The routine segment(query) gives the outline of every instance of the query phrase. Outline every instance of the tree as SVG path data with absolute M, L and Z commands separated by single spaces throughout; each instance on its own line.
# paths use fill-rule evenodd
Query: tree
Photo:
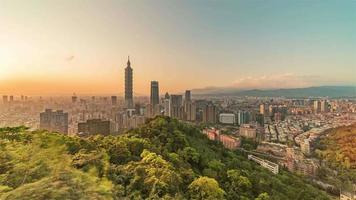
M 218 183 L 215 179 L 206 177 L 199 177 L 190 184 L 188 188 L 188 195 L 190 199 L 203 200 L 208 200 L 225 199 L 224 194 L 225 196 L 225 192 L 224 190 L 220 188 Z
M 240 172 L 237 170 L 228 170 L 227 174 L 228 180 L 226 184 L 226 188 L 227 194 L 228 199 L 241 199 L 245 197 L 252 196 L 248 193 L 250 193 L 252 184 L 248 178 L 240 175 Z
M 270 198 L 268 194 L 269 193 L 262 193 L 260 194 L 259 195 L 256 199 L 255 197 L 255 200 L 270 200 Z

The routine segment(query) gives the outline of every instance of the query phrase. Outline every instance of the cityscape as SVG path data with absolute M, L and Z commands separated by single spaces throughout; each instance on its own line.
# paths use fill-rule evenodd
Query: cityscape
M 46 67 L 31 70 L 13 67 L 0 56 L 0 78 L 0 94 L 2 98 L 0 106 L 0 199 L 210 199 L 249 199 L 256 200 L 289 199 L 329 199 L 356 200 L 356 79 L 354 60 L 344 57 L 351 67 L 340 69 L 336 66 L 329 72 L 327 68 L 310 67 L 310 72 L 320 72 L 320 77 L 289 74 L 274 74 L 274 67 L 251 69 L 251 73 L 270 73 L 259 78 L 241 75 L 234 85 L 227 86 L 218 83 L 230 79 L 235 69 L 241 69 L 243 75 L 248 67 L 232 67 L 231 72 L 223 66 L 209 67 L 208 61 L 194 61 L 194 56 L 187 55 L 186 63 L 194 63 L 186 67 L 172 67 L 168 74 L 165 68 L 154 68 L 155 63 L 143 64 L 141 54 L 115 55 L 117 61 L 114 68 L 100 67 L 101 63 L 90 71 L 89 66 L 102 60 L 99 55 L 88 55 L 91 59 L 86 72 L 74 68 L 77 57 L 73 55 L 65 59 L 66 75 L 61 75 L 61 68 L 52 67 L 54 74 L 48 74 Z M 168 22 L 177 22 L 178 11 L 211 7 L 184 8 L 175 3 L 163 2 L 157 16 L 170 17 L 165 25 L 159 18 L 158 25 L 166 28 L 173 25 Z M 44 69 L 44 74 L 38 83 L 19 76 L 29 87 L 25 87 L 16 79 L 14 88 L 6 80 L 14 74 L 26 73 L 35 77 Z M 108 13 L 121 10 L 123 5 L 131 7 L 145 4 L 112 1 L 104 3 Z M 334 4 L 329 2 L 286 1 L 292 3 L 297 3 L 303 11 L 310 4 L 332 8 Z M 215 56 L 191 50 L 183 53 L 207 59 L 211 56 L 212 65 L 217 64 Z M 258 1 L 239 1 L 245 9 L 270 4 Z M 162 62 L 176 64 L 181 62 L 178 58 L 169 60 L 168 53 Z M 143 12 L 155 18 L 155 10 L 145 6 Z M 207 4 L 223 10 L 230 10 L 214 1 Z M 167 14 L 164 6 L 178 6 L 171 14 Z M 110 89 L 104 92 L 96 88 L 101 82 Z M 89 81 L 84 87 L 75 86 L 74 81 Z M 137 19 L 124 11 L 128 20 L 127 25 Z M 356 9 L 356 4 L 351 1 L 342 1 L 338 6 L 344 3 Z M 99 18 L 92 22 L 100 25 L 108 22 Z M 356 17 L 352 14 L 339 12 L 337 16 Z M 214 31 L 207 28 L 205 34 L 210 36 Z M 203 69 L 191 67 L 200 62 Z M 100 11 L 100 16 L 111 17 L 112 13 L 105 15 Z M 149 57 L 156 47 L 152 47 L 152 52 L 145 51 Z M 298 71 L 296 65 L 287 69 Z M 94 0 L 93 8 L 101 4 Z M 270 1 L 279 6 L 285 3 Z M 135 38 L 149 37 L 136 34 Z M 68 12 L 75 17 L 80 15 L 76 13 Z M 15 5 L 7 2 L 9 8 Z M 33 3 L 33 9 L 40 8 Z M 221 61 L 222 66 L 229 62 Z M 229 16 L 235 14 L 222 12 Z M 60 71 L 57 78 L 55 70 Z

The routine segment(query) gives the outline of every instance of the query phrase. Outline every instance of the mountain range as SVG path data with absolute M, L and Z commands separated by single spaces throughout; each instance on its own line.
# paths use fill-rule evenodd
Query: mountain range
M 219 88 L 220 87 L 214 87 L 199 89 L 193 89 L 191 92 L 199 96 L 208 96 L 212 95 L 217 96 L 244 96 L 267 97 L 275 97 L 279 96 L 290 97 L 295 97 L 299 98 L 304 97 L 329 97 L 333 98 L 346 97 L 356 97 L 356 86 L 319 86 L 315 87 L 298 88 L 276 89 L 251 89 L 247 90 L 234 88 L 223 87 Z

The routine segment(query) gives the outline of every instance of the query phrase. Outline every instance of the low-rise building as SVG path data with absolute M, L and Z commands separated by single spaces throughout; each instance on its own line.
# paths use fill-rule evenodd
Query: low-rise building
M 240 136 L 247 138 L 255 139 L 256 138 L 257 130 L 255 126 L 250 124 L 245 124 L 241 125 L 239 132 Z
M 231 135 L 221 134 L 219 130 L 213 129 L 207 129 L 203 130 L 203 133 L 206 134 L 209 139 L 212 140 L 221 142 L 224 146 L 224 147 L 232 150 L 236 149 L 240 147 L 241 143 L 240 139 Z

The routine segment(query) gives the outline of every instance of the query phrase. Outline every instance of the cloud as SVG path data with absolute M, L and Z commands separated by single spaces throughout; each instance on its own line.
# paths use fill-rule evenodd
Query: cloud
M 287 74 L 281 74 L 267 75 L 256 77 L 250 77 L 252 76 L 242 78 L 237 80 L 233 82 L 232 87 L 246 89 L 267 89 L 288 88 L 294 88 L 303 87 L 316 86 L 320 85 L 324 82 L 326 81 L 321 78 L 322 77 L 311 75 L 298 75 L 290 73 L 285 73 Z

